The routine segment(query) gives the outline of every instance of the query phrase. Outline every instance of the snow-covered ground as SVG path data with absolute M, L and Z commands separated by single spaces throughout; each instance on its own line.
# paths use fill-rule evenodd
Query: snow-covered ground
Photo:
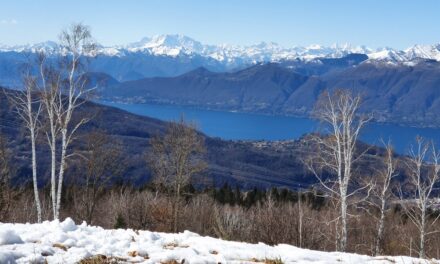
M 104 254 L 107 259 L 111 258 L 119 263 L 163 263 L 174 260 L 178 263 L 266 263 L 306 263 L 417 263 L 440 263 L 440 261 L 432 260 L 426 261 L 404 257 L 372 257 L 361 255 L 342 253 L 331 253 L 302 249 L 288 245 L 269 246 L 264 244 L 254 244 L 226 241 L 209 237 L 203 237 L 187 231 L 177 234 L 170 234 L 145 231 L 125 230 L 107 230 L 100 227 L 90 226 L 85 224 L 77 225 L 69 218 L 61 222 L 55 221 L 38 224 L 18 224 L 0 223 L 0 263 L 76 263 L 82 260 L 94 256 L 102 259 Z M 269 262 L 271 260 L 279 262 Z

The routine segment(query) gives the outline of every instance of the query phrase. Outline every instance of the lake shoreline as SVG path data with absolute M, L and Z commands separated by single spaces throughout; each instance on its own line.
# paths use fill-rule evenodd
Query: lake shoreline
M 202 132 L 211 137 L 217 137 L 225 140 L 244 141 L 278 141 L 295 140 L 307 134 L 322 131 L 322 126 L 317 120 L 305 117 L 270 115 L 264 114 L 201 109 L 199 108 L 170 104 L 152 104 L 146 103 L 140 104 L 118 103 L 106 101 L 97 101 L 101 104 L 118 108 L 138 115 L 151 117 L 166 121 L 171 121 L 179 119 L 182 114 L 189 120 L 194 121 Z M 397 153 L 402 154 L 406 154 L 411 144 L 413 143 L 416 136 L 421 136 L 429 140 L 433 140 L 437 146 L 440 146 L 440 141 L 437 140 L 440 133 L 440 128 L 425 128 L 397 125 L 393 123 L 379 122 L 370 122 L 364 129 L 360 137 L 361 141 L 378 146 L 382 146 L 381 139 L 386 141 L 390 140 L 395 147 Z
M 129 102 L 123 101 L 101 100 L 96 100 L 95 103 L 106 105 L 110 105 L 114 104 L 121 105 L 146 105 L 167 106 L 171 106 L 204 111 L 221 112 L 241 114 L 248 114 L 265 116 L 276 117 L 292 117 L 297 118 L 314 119 L 310 114 L 296 114 L 276 113 L 272 113 L 252 111 L 236 110 L 232 110 L 216 108 L 210 108 L 205 106 L 201 106 L 190 104 L 180 104 L 169 102 L 152 101 L 142 102 Z M 433 125 L 414 124 L 414 122 L 406 122 L 398 121 L 380 120 L 372 118 L 374 119 L 370 123 L 384 124 L 388 124 L 402 127 L 419 128 L 440 129 L 440 125 Z

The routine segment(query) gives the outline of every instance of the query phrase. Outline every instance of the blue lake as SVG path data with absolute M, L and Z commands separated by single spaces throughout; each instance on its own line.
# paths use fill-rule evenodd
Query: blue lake
M 319 130 L 319 123 L 314 120 L 306 118 L 279 116 L 274 116 L 255 114 L 205 110 L 181 106 L 169 105 L 145 104 L 126 104 L 102 102 L 107 105 L 116 107 L 138 115 L 148 116 L 168 121 L 173 120 L 178 120 L 182 114 L 186 120 L 190 120 L 195 122 L 200 130 L 210 136 L 234 140 L 279 140 L 296 139 L 307 133 L 314 132 Z M 440 129 L 434 128 L 419 128 L 398 126 L 393 124 L 375 123 L 370 123 L 364 129 L 361 135 L 361 140 L 373 144 L 382 145 L 380 139 L 383 138 L 386 142 L 389 138 L 398 153 L 407 153 L 416 136 L 421 136 L 428 140 L 433 140 L 439 147 Z

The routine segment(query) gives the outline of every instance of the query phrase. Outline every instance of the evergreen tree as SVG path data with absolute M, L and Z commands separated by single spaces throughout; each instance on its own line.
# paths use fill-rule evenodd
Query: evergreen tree
M 125 219 L 120 212 L 117 216 L 116 221 L 114 225 L 114 229 L 123 229 L 127 228 L 127 225 Z

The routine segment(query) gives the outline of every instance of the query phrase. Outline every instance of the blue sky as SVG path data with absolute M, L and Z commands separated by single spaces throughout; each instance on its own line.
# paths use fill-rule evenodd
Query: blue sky
M 405 48 L 416 43 L 429 44 L 440 42 L 440 1 L 434 0 L 414 1 L 400 0 L 302 0 L 226 0 L 218 1 L 186 0 L 119 0 L 78 0 L 72 1 L 50 0 L 2 0 L 0 4 L 0 44 L 19 44 L 39 42 L 47 40 L 56 40 L 59 31 L 73 22 L 82 22 L 91 26 L 93 34 L 97 41 L 105 45 L 124 44 L 136 41 L 143 37 L 158 34 L 178 33 L 187 35 L 204 43 L 213 44 L 225 43 L 234 44 L 251 44 L 263 41 L 273 41 L 286 46 L 317 44 L 330 45 L 334 43 L 351 43 L 355 45 L 363 44 L 374 48 L 388 46 L 396 48 Z

